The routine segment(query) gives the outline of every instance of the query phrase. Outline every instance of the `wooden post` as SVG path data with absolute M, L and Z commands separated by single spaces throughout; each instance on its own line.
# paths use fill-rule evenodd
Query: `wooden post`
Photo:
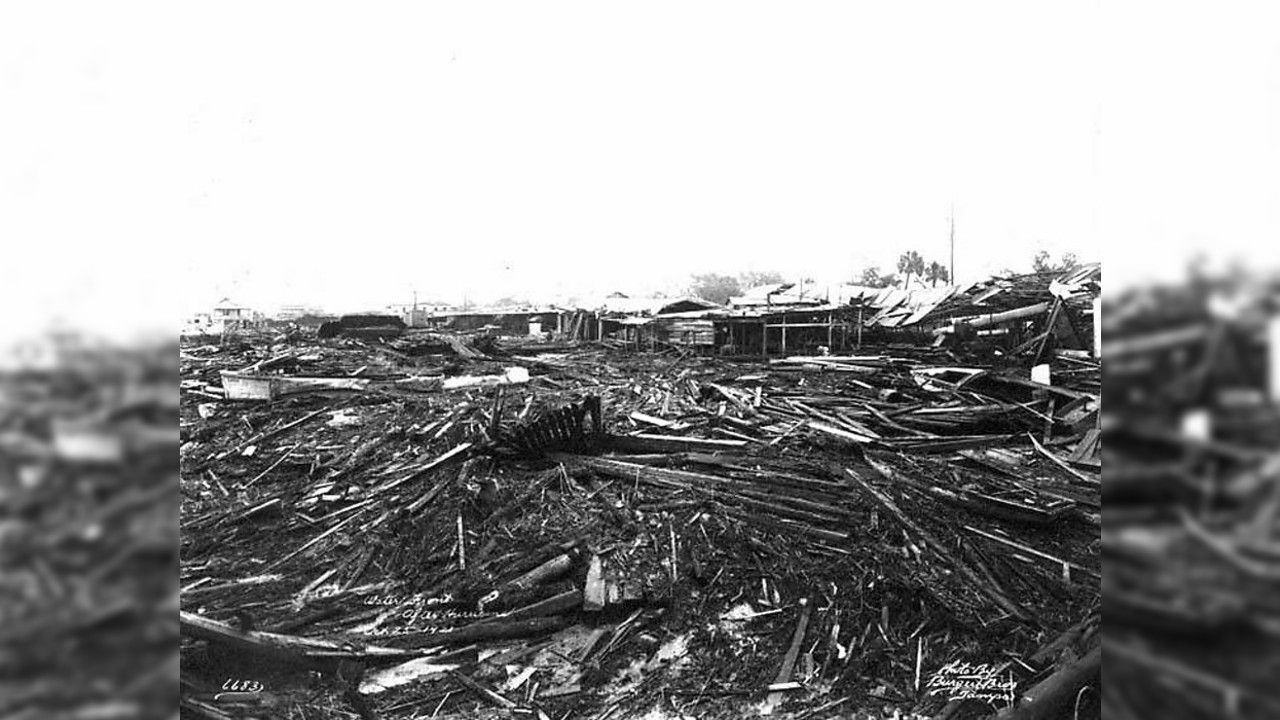
M 787 351 L 787 327 L 788 323 L 786 318 L 784 315 L 781 327 L 781 353 L 785 358 Z
M 768 325 L 767 320 L 762 320 L 761 326 L 762 330 L 762 357 L 767 358 L 767 333 Z
M 863 308 L 860 306 L 858 310 L 858 317 L 856 333 L 857 341 L 857 348 L 861 350 L 862 344 L 863 316 Z
M 1102 350 L 1102 326 L 1101 297 L 1094 300 L 1093 309 L 1093 320 L 1094 350 L 1093 354 L 1094 358 L 1101 358 Z
M 833 339 L 834 317 L 832 312 L 828 313 L 827 343 L 828 351 L 832 350 Z

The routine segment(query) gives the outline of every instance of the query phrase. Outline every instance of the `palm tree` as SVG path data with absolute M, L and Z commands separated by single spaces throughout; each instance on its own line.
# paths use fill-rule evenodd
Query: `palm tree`
M 925 268 L 924 260 L 920 254 L 916 251 L 912 250 L 902 254 L 899 259 L 897 266 L 898 271 L 904 275 L 903 288 L 908 288 L 910 279 L 913 274 L 919 276 L 923 275 Z
M 950 281 L 949 273 L 946 267 L 939 262 L 933 261 L 928 266 L 925 273 L 925 277 L 930 283 L 932 287 L 936 287 L 937 283 L 941 282 L 945 283 Z

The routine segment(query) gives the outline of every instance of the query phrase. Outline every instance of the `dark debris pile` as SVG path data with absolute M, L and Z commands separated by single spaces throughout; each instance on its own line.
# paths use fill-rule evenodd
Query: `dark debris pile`
M 967 366 L 949 352 L 904 346 L 876 348 L 876 354 L 746 363 L 674 353 L 628 354 L 586 345 L 529 355 L 487 348 L 465 358 L 446 342 L 437 353 L 404 353 L 385 343 L 311 340 L 276 346 L 185 346 L 181 366 L 183 716 L 300 718 L 523 717 L 831 717 L 836 715 L 986 717 L 994 705 L 932 693 L 928 682 L 954 661 L 982 664 L 1043 706 L 1063 701 L 1054 684 L 1078 688 L 1098 645 L 1099 571 L 1098 363 L 1076 358 L 1053 368 L 1067 379 L 1049 387 L 1030 382 L 1025 371 Z M 228 401 L 220 372 L 248 369 L 277 380 L 270 400 Z M 356 390 L 337 380 L 369 378 Z

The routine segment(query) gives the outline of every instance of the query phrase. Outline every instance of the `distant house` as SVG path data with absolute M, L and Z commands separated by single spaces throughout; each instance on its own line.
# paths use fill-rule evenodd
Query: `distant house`
M 692 296 L 670 297 L 630 298 L 616 293 L 605 298 L 595 309 L 599 338 L 611 336 L 641 346 L 648 342 L 660 342 L 673 345 L 694 346 L 709 348 L 715 344 L 715 335 L 712 317 L 723 311 L 723 307 L 713 302 Z
M 247 307 L 234 303 L 228 298 L 223 298 L 213 309 L 212 318 L 215 325 L 219 325 L 224 330 L 246 325 L 253 321 L 253 311 Z
M 220 331 L 215 331 L 212 318 L 212 314 L 207 312 L 200 312 L 192 315 L 187 318 L 180 333 L 181 336 L 188 336 L 210 335 L 219 334 Z
M 619 293 L 615 293 L 601 300 L 595 307 L 587 308 L 597 311 L 604 319 L 636 316 L 651 317 L 665 314 L 720 309 L 720 305 L 697 297 L 689 296 L 672 298 L 664 297 L 631 298 Z
M 418 302 L 414 303 L 395 303 L 386 305 L 384 309 L 388 313 L 397 315 L 405 322 L 408 327 L 415 328 L 429 327 L 438 324 L 433 322 L 433 318 L 442 313 L 448 312 L 451 306 L 445 303 L 435 302 Z
M 180 333 L 182 336 L 221 335 L 229 331 L 244 329 L 259 326 L 263 320 L 263 316 L 249 308 L 235 303 L 228 298 L 224 298 L 208 313 L 200 312 L 188 317 Z

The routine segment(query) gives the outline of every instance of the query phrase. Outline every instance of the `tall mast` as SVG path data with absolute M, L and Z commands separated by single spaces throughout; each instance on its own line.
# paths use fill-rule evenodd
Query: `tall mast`
M 955 273 L 955 233 L 954 206 L 952 203 L 950 217 L 950 265 L 949 272 L 951 285 L 957 284 Z

